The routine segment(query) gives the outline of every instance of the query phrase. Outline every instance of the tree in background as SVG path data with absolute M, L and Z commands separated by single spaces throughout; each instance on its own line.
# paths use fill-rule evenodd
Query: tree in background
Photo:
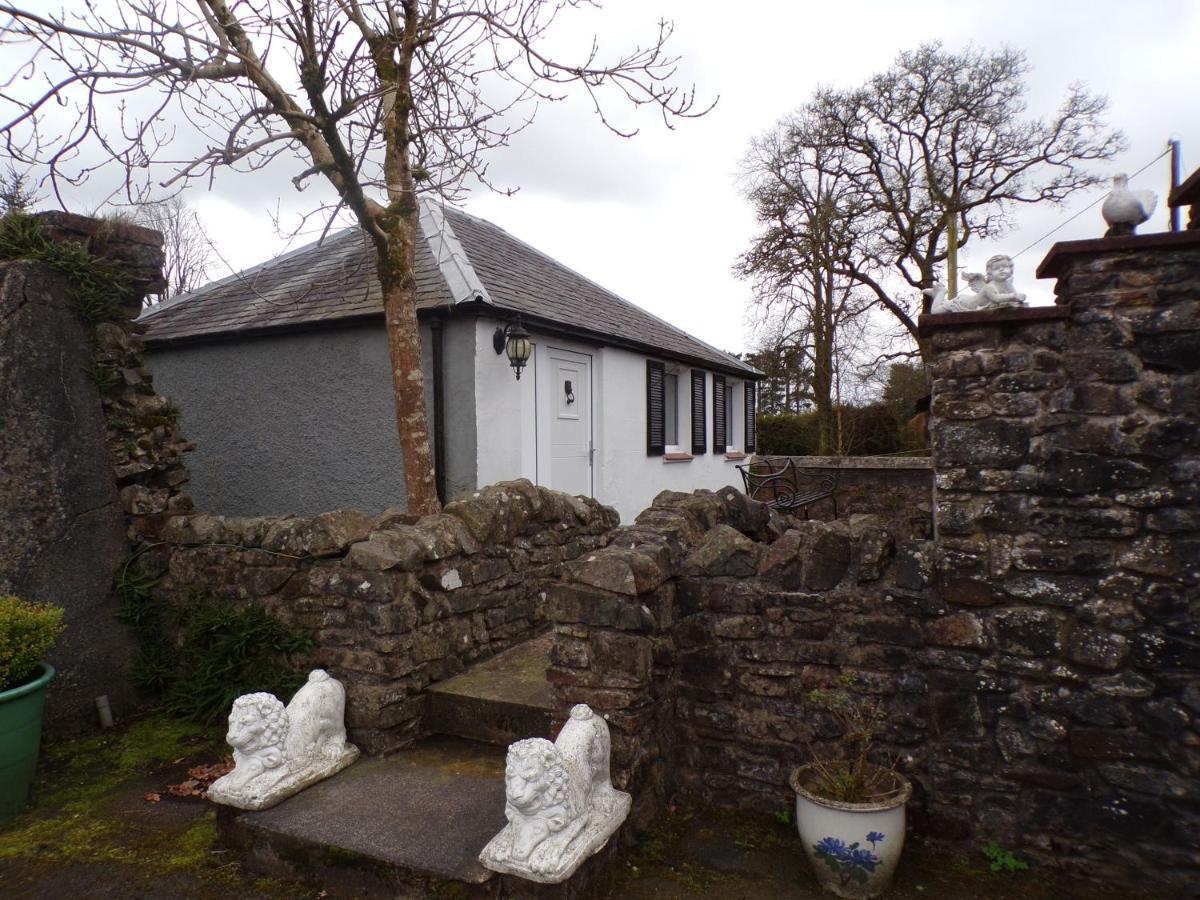
M 386 324 L 409 511 L 420 514 L 438 510 L 416 315 L 414 245 L 418 231 L 418 191 L 456 199 L 469 178 L 487 184 L 486 155 L 531 121 L 539 101 L 559 100 L 570 87 L 584 92 L 605 127 L 628 136 L 610 117 L 613 102 L 651 107 L 667 120 L 706 112 L 694 107 L 694 94 L 674 86 L 675 62 L 664 50 L 673 28 L 663 21 L 647 45 L 606 59 L 595 41 L 576 58 L 558 58 L 547 47 L 547 34 L 559 11 L 593 5 L 580 0 L 231 0 L 114 0 L 59 14 L 0 3 L 0 36 L 5 46 L 0 97 L 0 137 L 12 159 L 45 166 L 60 203 L 62 182 L 80 183 L 99 168 L 96 158 L 124 170 L 128 198 L 138 199 L 140 175 L 168 168 L 167 186 L 213 178 L 219 169 L 257 170 L 282 157 L 294 167 L 297 190 L 314 178 L 325 178 L 337 197 L 325 212 L 350 211 L 375 251 Z M 116 116 L 108 101 L 114 93 L 125 100 Z M 31 51 L 22 59 L 16 44 L 23 41 Z M 53 114 L 62 105 L 72 111 L 65 117 Z
M 838 429 L 836 409 L 840 371 L 848 355 L 848 338 L 871 301 L 856 283 L 841 273 L 847 259 L 865 239 L 858 230 L 858 199 L 851 185 L 838 179 L 841 151 L 829 134 L 822 135 L 823 122 L 808 114 L 792 116 L 766 135 L 754 141 L 743 164 L 742 184 L 745 195 L 753 204 L 760 227 L 748 250 L 738 258 L 734 272 L 752 282 L 755 304 L 776 333 L 775 347 L 801 355 L 810 374 L 810 391 L 819 424 L 819 453 L 826 454 L 836 450 Z
M 947 254 L 946 231 L 952 219 L 956 224 L 959 245 L 998 238 L 1010 228 L 1015 205 L 1061 202 L 1102 180 L 1086 166 L 1109 159 L 1124 146 L 1123 137 L 1102 124 L 1107 99 L 1089 94 L 1080 84 L 1072 85 L 1057 112 L 1046 120 L 1025 115 L 1027 61 L 1023 52 L 1012 49 L 948 51 L 935 41 L 899 55 L 893 67 L 854 89 L 821 88 L 803 108 L 784 120 L 752 149 L 750 164 L 762 177 L 789 170 L 788 184 L 828 179 L 837 184 L 836 209 L 842 218 L 852 217 L 849 243 L 840 244 L 833 271 L 862 289 L 901 326 L 899 334 L 916 345 L 920 290 L 932 285 Z M 912 356 L 912 350 L 886 348 L 882 356 Z M 798 192 L 793 201 L 802 211 L 807 198 Z
M 136 219 L 139 224 L 162 233 L 164 241 L 164 276 L 167 286 L 160 299 L 164 300 L 196 289 L 206 282 L 213 254 L 212 245 L 196 213 L 178 194 L 166 200 L 145 204 L 139 207 Z
M 759 350 L 746 354 L 745 360 L 764 373 L 765 377 L 758 383 L 758 410 L 763 414 L 798 413 L 812 402 L 812 395 L 809 386 L 811 382 L 811 368 L 806 365 L 806 358 L 802 351 L 791 345 L 775 343 L 767 343 Z
M 34 205 L 41 200 L 35 189 L 28 187 L 27 177 L 10 166 L 8 171 L 0 177 L 0 218 L 29 212 Z

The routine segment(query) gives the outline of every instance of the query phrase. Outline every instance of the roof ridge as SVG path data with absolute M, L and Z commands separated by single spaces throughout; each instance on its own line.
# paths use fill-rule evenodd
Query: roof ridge
M 513 234 L 502 226 L 452 206 L 445 206 L 447 210 L 466 216 L 482 224 L 501 231 L 513 240 L 559 268 L 567 271 L 621 303 L 633 307 L 681 335 L 700 344 L 740 366 L 758 370 L 744 361 L 712 345 L 647 309 L 623 297 Z M 492 304 L 503 307 L 503 303 L 496 303 Z
M 424 196 L 419 201 L 418 227 L 452 299 L 456 303 L 479 301 L 494 305 L 487 289 L 452 227 L 445 214 L 448 206 L 443 199 Z

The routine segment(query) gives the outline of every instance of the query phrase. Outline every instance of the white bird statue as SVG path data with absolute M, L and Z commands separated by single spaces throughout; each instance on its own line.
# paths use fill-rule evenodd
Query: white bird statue
M 1129 190 L 1128 185 L 1128 177 L 1124 174 L 1119 174 L 1113 177 L 1113 188 L 1105 199 L 1101 209 L 1102 216 L 1109 226 L 1105 237 L 1135 234 L 1135 227 L 1148 220 L 1153 213 L 1157 202 L 1157 194 L 1148 190 Z

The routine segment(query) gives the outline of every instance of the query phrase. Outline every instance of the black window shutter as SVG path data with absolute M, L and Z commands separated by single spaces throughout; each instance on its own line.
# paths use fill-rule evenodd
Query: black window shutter
M 745 393 L 744 409 L 745 413 L 745 434 L 744 449 L 746 453 L 754 453 L 756 448 L 755 436 L 756 406 L 756 383 L 752 381 L 746 381 L 744 385 Z
M 663 455 L 665 447 L 665 394 L 664 363 L 647 360 L 647 455 Z
M 706 453 L 707 446 L 706 439 L 706 372 L 693 369 L 691 373 L 691 419 L 692 445 L 691 452 L 696 455 Z
M 713 453 L 724 453 L 726 449 L 725 435 L 726 431 L 726 411 L 725 380 L 724 376 L 714 374 L 713 379 Z

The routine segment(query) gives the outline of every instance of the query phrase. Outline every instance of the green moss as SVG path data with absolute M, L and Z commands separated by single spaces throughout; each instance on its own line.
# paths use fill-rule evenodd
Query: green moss
M 184 831 L 175 836 L 162 861 L 162 866 L 168 870 L 203 868 L 209 861 L 216 839 L 215 812 L 210 810 L 203 818 L 195 822 Z
M 145 770 L 153 764 L 172 761 L 187 752 L 185 747 L 207 732 L 195 723 L 168 718 L 163 715 L 137 722 L 126 733 L 120 745 L 118 764 L 122 772 L 132 774 Z
M 17 214 L 0 218 L 0 260 L 17 259 L 40 260 L 71 281 L 71 296 L 77 316 L 87 324 L 93 325 L 102 321 L 123 319 L 122 304 L 133 299 L 129 276 L 118 267 L 94 258 L 83 244 L 75 241 L 56 241 L 51 238 L 40 220 L 32 216 Z

